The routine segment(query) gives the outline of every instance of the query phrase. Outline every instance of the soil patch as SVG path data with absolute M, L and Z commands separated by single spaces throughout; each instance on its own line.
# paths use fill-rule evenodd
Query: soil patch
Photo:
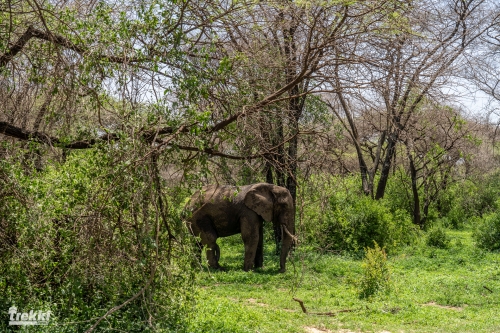
M 446 309 L 457 311 L 462 311 L 463 309 L 463 307 L 451 306 L 447 306 L 438 304 L 435 302 L 430 302 L 423 305 L 426 306 L 431 306 Z

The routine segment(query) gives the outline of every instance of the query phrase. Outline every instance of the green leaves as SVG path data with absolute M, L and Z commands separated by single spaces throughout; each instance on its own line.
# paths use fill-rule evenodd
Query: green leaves
M 308 242 L 315 244 L 322 248 L 331 250 L 357 254 L 362 253 L 363 249 L 372 245 L 374 241 L 390 251 L 396 250 L 401 247 L 414 242 L 418 236 L 417 228 L 413 225 L 407 212 L 397 207 L 391 206 L 390 200 L 375 200 L 359 192 L 357 185 L 359 180 L 356 176 L 342 179 L 336 178 L 320 178 L 314 181 L 312 180 L 306 185 L 311 194 L 305 197 L 305 215 L 304 219 L 306 234 L 309 235 Z
M 217 73 L 220 74 L 225 74 L 229 73 L 232 69 L 232 63 L 229 57 L 225 56 L 220 60 L 218 70 L 217 68 Z
M 375 241 L 373 248 L 365 248 L 365 257 L 362 264 L 363 274 L 359 284 L 359 294 L 360 298 L 367 298 L 375 294 L 380 291 L 389 291 L 391 284 L 391 280 L 390 278 L 391 274 L 387 262 L 387 256 L 384 249 L 380 247 Z
M 95 317 L 103 315 L 107 310 L 122 303 L 141 288 L 151 276 L 152 268 L 156 272 L 151 287 L 145 291 L 150 299 L 132 303 L 108 319 L 115 329 L 145 331 L 148 326 L 141 313 L 145 305 L 157 317 L 167 319 L 156 327 L 171 330 L 179 330 L 185 325 L 183 317 L 191 307 L 192 280 L 191 263 L 181 244 L 169 245 L 170 235 L 165 228 L 167 224 L 178 238 L 182 231 L 176 199 L 163 193 L 164 186 L 157 192 L 152 190 L 151 185 L 156 178 L 151 176 L 156 169 L 149 160 L 143 161 L 149 150 L 142 150 L 125 140 L 118 145 L 68 153 L 64 164 L 54 164 L 37 173 L 24 173 L 12 160 L 7 163 L 0 162 L 0 184 L 4 179 L 3 175 L 9 172 L 11 185 L 18 184 L 16 191 L 20 196 L 14 200 L 5 200 L 0 186 L 0 238 L 6 230 L 14 236 L 9 248 L 0 247 L 1 269 L 0 286 L 5 273 L 16 279 L 1 287 L 5 292 L 0 297 L 0 305 L 7 301 L 28 307 L 54 299 L 58 304 L 52 310 L 59 326 L 55 329 L 50 326 L 50 332 L 64 332 L 69 326 L 73 330 L 84 331 Z M 159 212 L 158 195 L 162 196 L 164 211 Z M 185 198 L 187 193 L 181 193 L 178 200 Z M 169 255 L 176 258 L 173 262 L 167 260 Z M 65 322 L 81 322 L 66 326 Z M 17 254 L 12 255 L 14 246 Z
M 447 248 L 450 244 L 450 238 L 442 227 L 435 227 L 428 231 L 426 242 L 427 245 L 430 246 L 438 248 Z
M 482 218 L 475 221 L 475 230 L 473 235 L 478 247 L 486 250 L 493 251 L 500 251 L 500 214 L 495 212 L 487 215 Z

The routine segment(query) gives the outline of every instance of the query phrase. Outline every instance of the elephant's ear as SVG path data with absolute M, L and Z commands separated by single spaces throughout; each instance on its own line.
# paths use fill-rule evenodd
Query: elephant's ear
M 261 187 L 257 187 L 250 190 L 245 197 L 244 202 L 246 206 L 254 211 L 259 215 L 266 221 L 270 222 L 273 218 L 273 201 L 271 195 L 268 190 Z

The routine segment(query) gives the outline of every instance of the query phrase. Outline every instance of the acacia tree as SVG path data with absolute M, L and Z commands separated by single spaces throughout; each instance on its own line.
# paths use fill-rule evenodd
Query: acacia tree
M 459 112 L 452 108 L 426 103 L 416 111 L 412 121 L 401 135 L 401 139 L 404 143 L 403 161 L 404 171 L 401 176 L 409 175 L 410 183 L 407 187 L 407 194 L 409 198 L 410 210 L 413 216 L 413 222 L 421 228 L 425 228 L 431 204 L 436 201 L 441 190 L 446 188 L 461 174 L 460 169 L 464 169 L 475 154 L 480 141 L 476 136 L 477 128 L 473 121 L 464 119 Z
M 201 48 L 215 47 L 215 51 L 208 60 L 195 52 L 190 56 L 193 62 L 209 66 L 199 66 L 208 81 L 206 94 L 194 102 L 201 112 L 209 112 L 209 123 L 200 152 L 213 152 L 212 146 L 229 152 L 218 156 L 244 161 L 245 182 L 253 181 L 256 177 L 248 177 L 248 170 L 263 170 L 267 182 L 287 187 L 295 202 L 296 198 L 299 158 L 299 145 L 301 133 L 309 132 L 302 120 L 304 113 L 314 112 L 305 108 L 317 108 L 317 103 L 308 103 L 309 95 L 320 92 L 325 81 L 324 69 L 334 62 L 350 62 L 351 51 L 344 47 L 354 38 L 367 37 L 370 31 L 385 21 L 392 1 L 345 2 L 341 1 L 329 4 L 319 1 L 306 2 L 280 1 L 253 3 L 237 9 L 216 21 L 196 38 Z M 200 136 L 182 138 L 192 147 L 200 140 Z M 281 237 L 279 228 L 275 233 L 277 246 Z M 336 53 L 338 49 L 345 51 L 340 57 Z M 216 162 L 217 167 L 226 164 Z M 263 160 L 264 167 L 258 164 Z
M 495 16 L 487 11 L 490 5 L 487 1 L 438 1 L 413 2 L 409 4 L 394 4 L 394 16 L 400 29 L 395 33 L 383 33 L 374 38 L 361 41 L 351 47 L 357 49 L 357 63 L 334 66 L 332 70 L 332 89 L 334 93 L 329 99 L 330 108 L 339 117 L 350 136 L 357 154 L 364 192 L 378 200 L 383 197 L 397 151 L 397 146 L 401 141 L 401 135 L 412 121 L 415 113 L 425 98 L 443 98 L 443 88 L 456 84 L 453 80 L 454 75 L 465 62 L 463 55 L 474 47 L 476 42 L 494 22 Z M 360 127 L 371 129 L 361 134 Z M 380 176 L 376 185 L 375 176 L 379 170 Z
M 488 111 L 488 115 L 486 121 L 486 127 L 490 124 L 495 124 L 497 129 L 494 131 L 492 141 L 494 154 L 497 133 L 500 122 L 498 123 L 500 95 L 500 63 L 498 59 L 500 48 L 500 6 L 497 4 L 490 8 L 491 13 L 496 13 L 494 24 L 491 25 L 481 37 L 481 42 L 475 49 L 473 53 L 468 54 L 469 66 L 465 66 L 462 70 L 463 77 L 473 84 L 481 93 L 489 98 Z

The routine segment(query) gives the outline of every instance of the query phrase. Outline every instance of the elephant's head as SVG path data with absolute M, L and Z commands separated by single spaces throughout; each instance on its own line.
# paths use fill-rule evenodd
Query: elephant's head
M 293 244 L 295 237 L 295 210 L 292 198 L 287 188 L 265 183 L 259 183 L 253 185 L 248 191 L 245 197 L 244 202 L 246 206 L 254 211 L 258 214 L 266 221 L 272 221 L 274 225 L 282 230 L 283 238 L 280 256 L 280 272 L 285 272 L 285 266 L 286 258 Z

